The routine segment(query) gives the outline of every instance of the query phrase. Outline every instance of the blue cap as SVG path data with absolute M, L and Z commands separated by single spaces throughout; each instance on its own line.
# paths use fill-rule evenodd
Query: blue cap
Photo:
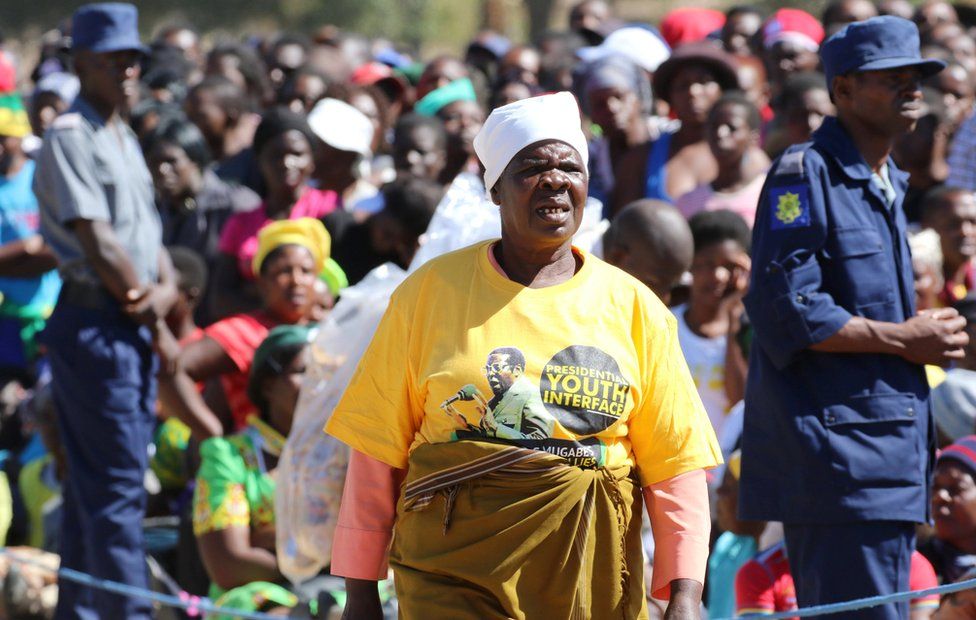
M 919 33 L 915 23 L 903 18 L 892 16 L 880 16 L 863 21 L 850 23 L 829 38 L 821 45 L 820 53 L 829 89 L 834 77 L 855 71 L 859 72 L 917 66 L 925 77 L 939 73 L 947 64 L 940 60 L 921 58 Z
M 136 6 L 126 3 L 96 3 L 84 5 L 75 11 L 72 22 L 72 49 L 84 49 L 99 53 L 126 50 L 134 50 L 146 53 L 147 49 L 140 41 L 138 26 L 138 14 Z
M 471 42 L 468 49 L 479 48 L 486 50 L 496 58 L 500 59 L 511 49 L 512 45 L 509 39 L 502 35 L 490 31 L 483 36 Z

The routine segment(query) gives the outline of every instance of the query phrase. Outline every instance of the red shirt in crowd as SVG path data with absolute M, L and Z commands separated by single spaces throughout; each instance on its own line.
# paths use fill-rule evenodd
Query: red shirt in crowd
M 789 566 L 784 541 L 773 546 L 759 553 L 740 568 L 735 577 L 736 615 L 752 613 L 769 613 L 794 610 L 798 608 L 794 585 Z
M 794 584 L 791 576 L 784 541 L 755 556 L 740 568 L 735 578 L 736 602 L 736 615 L 743 615 L 748 613 L 765 614 L 798 609 Z M 937 576 L 931 564 L 920 552 L 914 551 L 911 558 L 909 590 L 918 591 L 933 588 L 938 585 Z M 936 609 L 939 605 L 939 596 L 936 594 L 910 600 L 910 611 Z
M 221 382 L 233 419 L 235 430 L 244 429 L 248 415 L 257 412 L 247 395 L 247 385 L 255 351 L 273 327 L 278 324 L 264 312 L 255 312 L 228 317 L 205 328 L 205 334 L 218 343 L 235 365 L 237 371 L 221 375 Z

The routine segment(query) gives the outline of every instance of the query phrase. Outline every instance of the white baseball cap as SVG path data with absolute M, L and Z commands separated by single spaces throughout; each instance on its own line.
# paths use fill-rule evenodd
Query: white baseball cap
M 342 101 L 326 97 L 317 103 L 308 115 L 307 122 L 317 137 L 335 149 L 354 152 L 366 157 L 371 156 L 371 146 L 374 135 L 374 128 L 369 118 L 352 106 Z
M 614 31 L 598 46 L 585 47 L 577 51 L 577 55 L 585 62 L 594 61 L 610 55 L 620 55 L 649 72 L 653 72 L 666 60 L 670 57 L 671 51 L 663 39 L 646 28 L 632 26 L 618 29 Z

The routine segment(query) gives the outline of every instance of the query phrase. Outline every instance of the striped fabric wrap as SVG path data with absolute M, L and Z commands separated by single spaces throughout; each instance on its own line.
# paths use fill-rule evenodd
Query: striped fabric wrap
M 568 464 L 563 458 L 539 450 L 479 441 L 460 441 L 418 446 L 411 455 L 400 501 L 390 560 L 394 571 L 401 616 L 406 619 L 440 617 L 467 619 L 506 618 L 646 618 L 640 529 L 641 491 L 632 467 L 582 469 Z

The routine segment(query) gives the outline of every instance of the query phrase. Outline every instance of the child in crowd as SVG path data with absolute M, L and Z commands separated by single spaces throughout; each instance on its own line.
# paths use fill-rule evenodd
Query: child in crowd
M 201 257 L 194 251 L 183 247 L 172 247 L 170 253 L 176 277 L 177 301 L 165 318 L 167 325 L 181 348 L 204 338 L 204 330 L 196 325 L 193 318 L 206 287 L 207 277 L 206 265 Z M 175 417 L 166 417 L 156 429 L 154 435 L 154 449 L 150 463 L 150 467 L 159 480 L 163 491 L 174 493 L 181 492 L 192 477 L 187 453 L 191 432 L 187 425 Z M 198 384 L 198 389 L 202 392 L 203 386 Z
M 751 264 L 749 254 L 751 235 L 748 226 L 742 217 L 728 210 L 701 212 L 689 222 L 694 241 L 694 254 L 691 266 L 692 280 L 688 302 L 672 309 L 678 321 L 679 342 L 719 441 L 724 446 L 723 433 L 736 431 L 725 428 L 730 408 L 743 398 L 747 363 L 736 338 L 741 327 L 743 311 L 742 298 L 747 288 Z
M 62 483 L 67 473 L 67 462 L 59 431 L 50 386 L 46 385 L 35 392 L 27 408 L 33 416 L 34 424 L 39 433 L 46 452 L 43 456 L 30 461 L 21 469 L 18 479 L 18 487 L 27 515 L 27 541 L 30 546 L 50 552 L 58 552 L 61 527 Z
M 642 199 L 625 206 L 615 217 L 603 237 L 603 258 L 609 263 L 625 271 L 648 286 L 666 305 L 670 305 L 672 292 L 691 266 L 694 244 L 691 231 L 684 217 L 674 207 L 663 201 L 651 199 Z
M 935 525 L 935 537 L 921 546 L 920 550 L 931 563 L 942 582 L 947 583 L 957 581 L 966 573 L 976 567 L 976 435 L 969 435 L 960 439 L 940 452 L 935 469 L 932 499 L 932 514 Z
M 405 176 L 384 186 L 381 191 L 384 206 L 380 211 L 371 215 L 364 222 L 350 224 L 334 247 L 333 257 L 342 267 L 351 285 L 357 283 L 373 269 L 387 262 L 393 262 L 405 270 L 419 247 L 419 238 L 427 228 L 437 206 L 444 194 L 443 186 L 429 179 Z
M 731 617 L 736 610 L 735 599 L 735 578 L 740 567 L 756 553 L 759 537 L 765 529 L 766 523 L 754 521 L 742 521 L 737 518 L 739 477 L 741 464 L 741 452 L 735 451 L 728 457 L 723 479 L 717 491 L 716 512 L 718 529 L 723 530 L 715 542 L 709 557 L 708 566 L 708 594 L 707 599 L 709 617 L 720 618 Z
M 761 117 L 755 105 L 739 92 L 732 92 L 724 95 L 711 109 L 706 126 L 706 136 L 709 148 L 718 165 L 718 174 L 715 179 L 679 197 L 675 204 L 687 219 L 702 211 L 730 210 L 743 218 L 750 227 L 753 223 L 760 192 L 765 181 L 768 162 L 765 157 L 757 158 Z
M 931 406 L 939 436 L 940 446 L 959 440 L 963 436 L 971 434 L 976 426 L 976 297 L 968 297 L 954 306 L 967 321 L 966 330 L 969 336 L 969 342 L 965 349 L 967 355 L 945 374 L 945 380 L 931 391 Z
M 935 230 L 940 235 L 943 263 L 944 289 L 940 292 L 939 299 L 941 305 L 951 305 L 976 291 L 976 196 L 972 191 L 952 186 L 942 186 L 934 189 L 925 196 L 922 205 L 922 226 Z
M 778 157 L 789 145 L 807 142 L 814 131 L 818 129 L 825 117 L 836 113 L 828 91 L 824 75 L 816 72 L 807 72 L 791 76 L 784 85 L 782 95 L 773 103 L 776 119 L 765 145 L 770 157 Z
M 176 283 L 178 294 L 177 300 L 166 317 L 166 323 L 174 337 L 184 346 L 202 337 L 203 331 L 194 321 L 195 312 L 201 302 L 207 286 L 208 276 L 207 266 L 202 257 L 192 250 L 178 245 L 169 249 L 170 254 L 176 276 Z

